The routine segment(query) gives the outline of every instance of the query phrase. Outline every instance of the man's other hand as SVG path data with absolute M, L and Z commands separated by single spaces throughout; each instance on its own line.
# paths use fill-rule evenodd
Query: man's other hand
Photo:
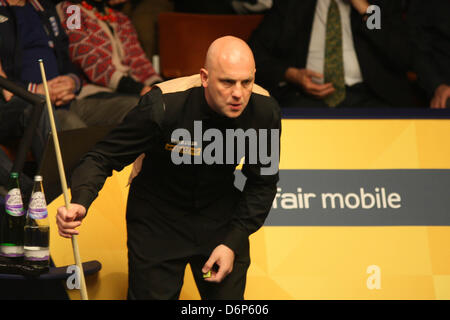
M 232 272 L 234 261 L 235 255 L 233 251 L 228 247 L 222 244 L 214 249 L 205 265 L 203 266 L 202 271 L 204 273 L 211 271 L 211 277 L 205 278 L 205 281 L 219 283 L 229 274 Z M 217 271 L 213 270 L 214 263 L 219 267 Z

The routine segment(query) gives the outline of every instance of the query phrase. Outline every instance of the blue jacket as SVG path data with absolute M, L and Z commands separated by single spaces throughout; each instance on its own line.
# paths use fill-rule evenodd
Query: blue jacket
M 31 3 L 41 19 L 45 31 L 50 39 L 49 46 L 53 48 L 57 61 L 59 75 L 71 75 L 76 82 L 78 91 L 80 88 L 80 73 L 75 65 L 73 65 L 70 59 L 68 49 L 69 44 L 68 38 L 63 29 L 53 3 L 48 0 L 27 0 Z M 21 83 L 20 79 L 21 71 L 21 58 L 22 52 L 17 28 L 15 15 L 5 0 L 0 0 L 0 56 L 2 67 L 8 78 L 25 88 L 33 92 L 36 84 L 28 83 Z

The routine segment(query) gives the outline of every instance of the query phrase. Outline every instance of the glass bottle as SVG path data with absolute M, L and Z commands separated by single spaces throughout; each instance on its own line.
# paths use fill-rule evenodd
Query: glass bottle
M 42 176 L 37 175 L 34 179 L 34 185 L 28 208 L 24 230 L 25 235 L 24 240 L 24 260 L 26 264 L 36 269 L 47 269 L 49 266 L 49 223 L 47 207 L 45 196 L 42 183 Z
M 25 212 L 23 206 L 23 201 L 19 183 L 19 174 L 16 172 L 11 172 L 7 187 L 8 192 L 5 198 L 5 209 L 2 213 L 2 217 L 0 241 L 0 254 L 5 257 L 9 258 L 14 261 L 19 261 L 23 260 L 24 250 L 23 244 L 24 236 Z

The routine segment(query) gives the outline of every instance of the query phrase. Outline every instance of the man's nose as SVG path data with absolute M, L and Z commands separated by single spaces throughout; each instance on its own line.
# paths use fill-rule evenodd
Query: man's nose
M 236 99 L 240 99 L 242 96 L 242 91 L 243 89 L 240 83 L 237 83 L 233 88 L 232 93 L 232 97 Z

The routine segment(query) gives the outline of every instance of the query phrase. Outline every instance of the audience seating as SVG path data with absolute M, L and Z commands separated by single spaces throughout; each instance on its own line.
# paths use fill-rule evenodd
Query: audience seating
M 263 15 L 224 15 L 192 14 L 169 12 L 165 13 L 161 13 L 158 18 L 159 32 L 159 45 L 160 65 L 161 75 L 167 79 L 191 75 L 199 72 L 199 69 L 203 66 L 206 53 L 208 48 L 212 41 L 222 36 L 229 35 L 235 36 L 247 41 L 252 32 L 261 22 Z

